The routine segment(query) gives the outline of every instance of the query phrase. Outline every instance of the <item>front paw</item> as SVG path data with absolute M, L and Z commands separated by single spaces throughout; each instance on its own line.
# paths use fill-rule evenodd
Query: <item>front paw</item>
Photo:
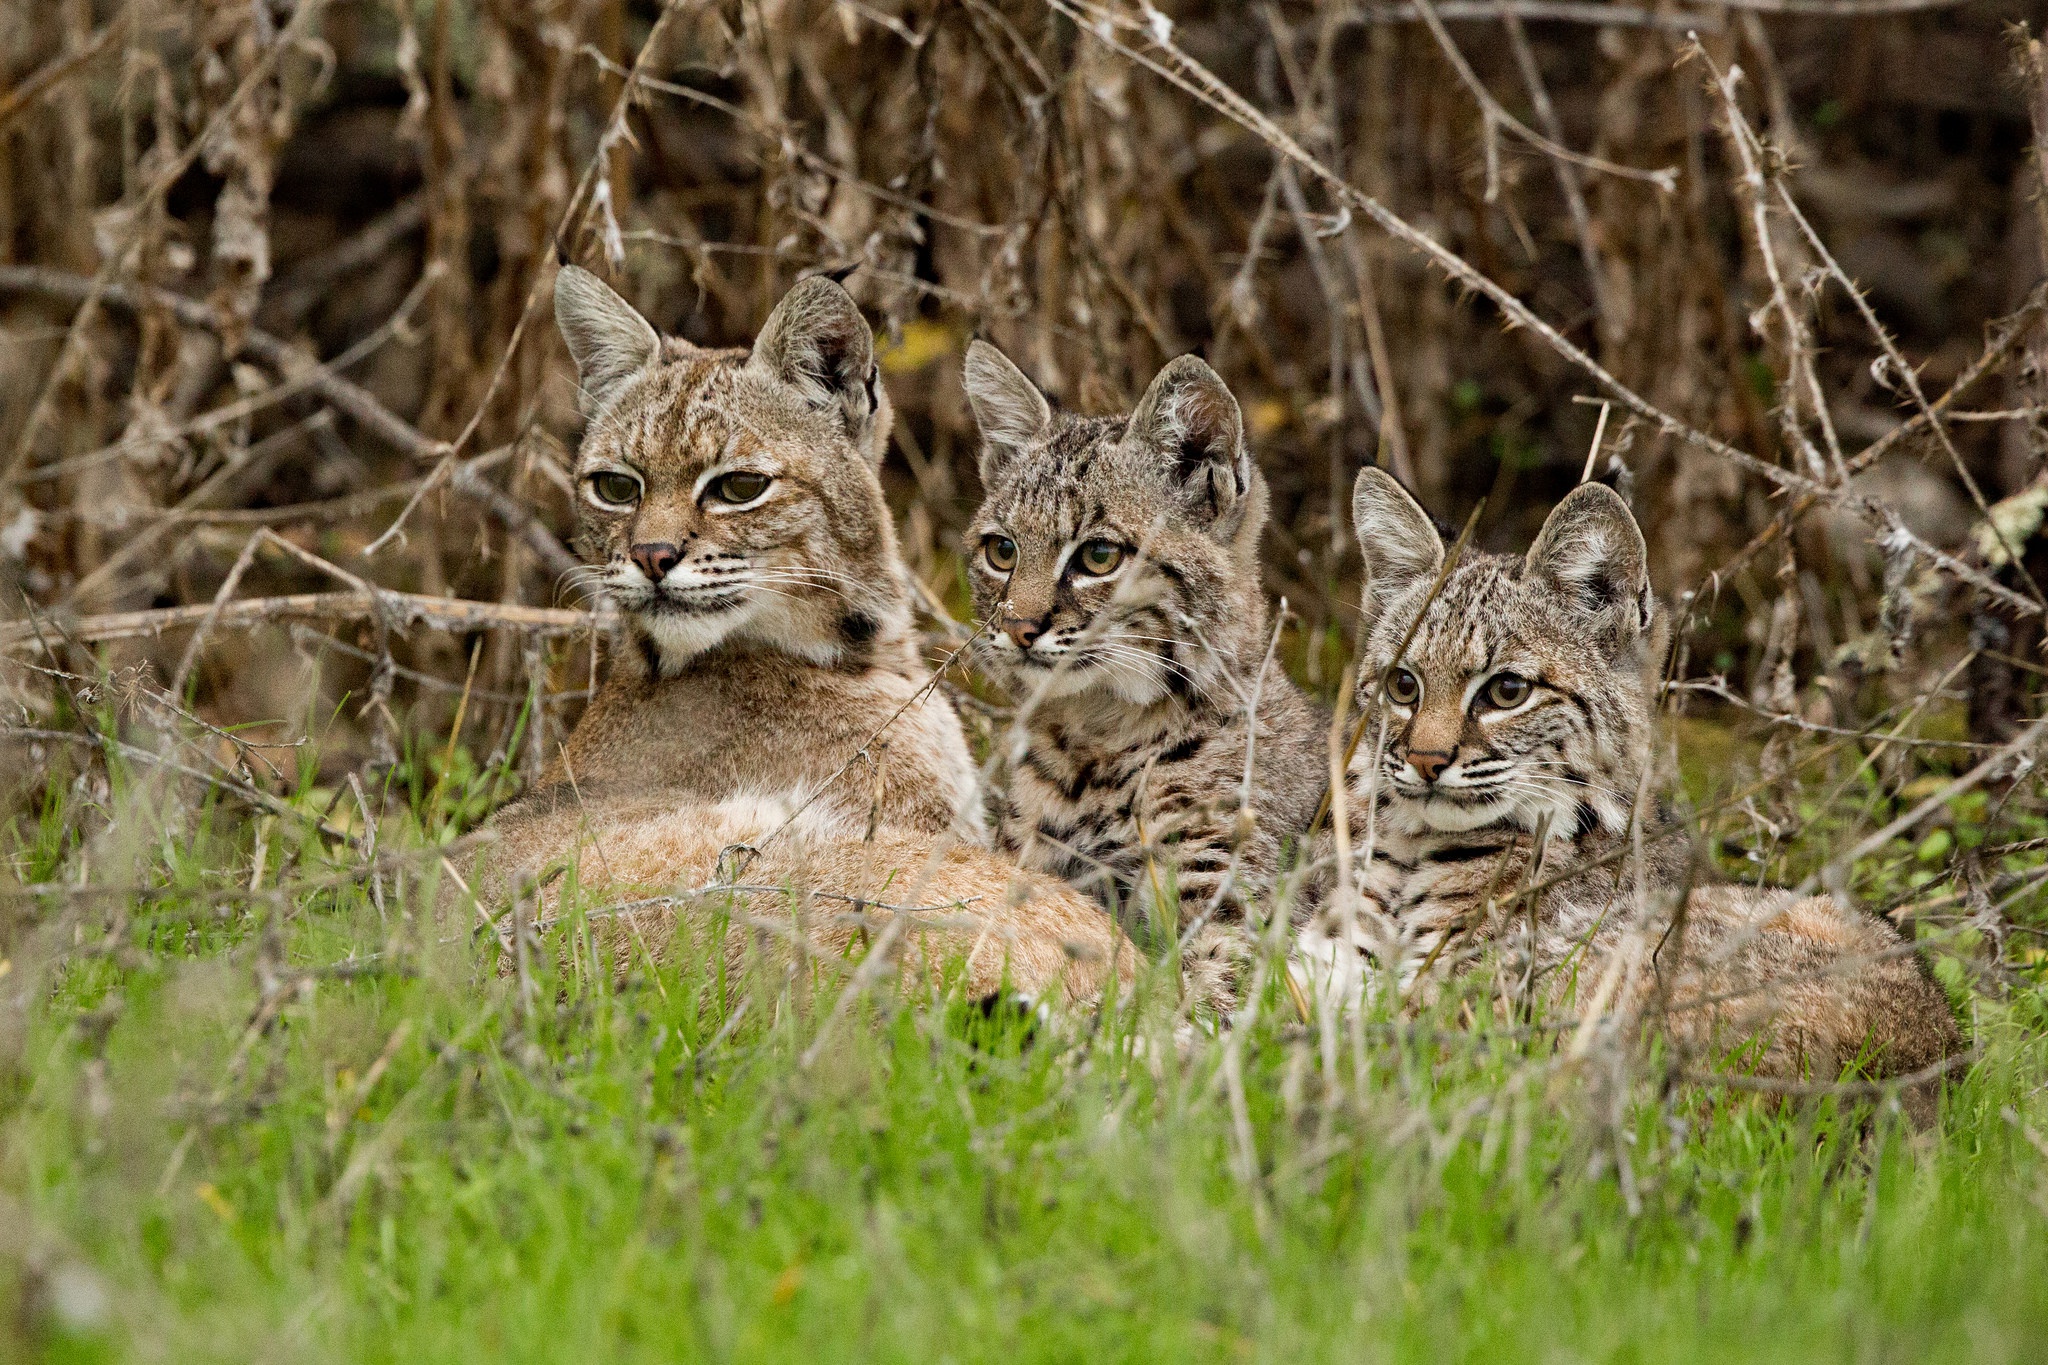
M 1329 916 L 1321 916 L 1299 929 L 1286 966 L 1291 978 L 1319 1014 L 1327 1009 L 1342 1017 L 1350 1011 L 1367 1007 L 1379 974 L 1377 945 L 1361 922 L 1342 926 Z
M 1257 944 L 1248 933 L 1235 927 L 1210 925 L 1202 930 L 1184 952 L 1181 960 L 1183 992 L 1198 1010 L 1207 1010 L 1219 1016 L 1231 1015 L 1239 1006 L 1257 956 Z

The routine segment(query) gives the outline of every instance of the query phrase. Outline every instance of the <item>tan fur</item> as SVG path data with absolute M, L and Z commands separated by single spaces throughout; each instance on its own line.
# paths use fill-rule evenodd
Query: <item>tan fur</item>
M 610 910 L 588 921 L 591 934 L 619 971 L 722 951 L 731 974 L 759 965 L 778 972 L 802 961 L 843 968 L 873 949 L 889 952 L 904 986 L 934 987 L 959 963 L 959 986 L 971 1000 L 1012 989 L 1049 1002 L 1094 1000 L 1111 975 L 1129 982 L 1135 953 L 1098 908 L 1049 879 L 1023 871 L 980 848 L 887 830 L 869 840 L 809 813 L 795 814 L 785 801 L 740 798 L 675 810 L 666 797 L 610 800 L 592 812 L 568 802 L 544 810 L 530 805 L 505 823 L 490 873 L 497 898 L 517 893 L 520 874 L 532 879 L 537 891 L 530 915 L 543 926 L 559 922 L 565 866 L 572 862 L 584 890 L 599 890 Z M 783 832 L 756 857 L 743 851 L 777 829 Z M 696 894 L 709 885 L 759 888 Z
M 967 989 L 1089 997 L 1132 960 L 1108 919 L 1085 899 L 986 853 L 974 770 L 950 702 L 934 688 L 912 628 L 908 581 L 876 473 L 890 422 L 867 325 L 843 290 L 823 278 L 800 283 L 773 313 L 752 351 L 707 351 L 664 338 L 593 275 L 568 267 L 557 282 L 557 318 L 578 367 L 590 420 L 578 457 L 579 547 L 595 567 L 589 578 L 620 606 L 628 626 L 607 678 L 538 788 L 499 813 L 478 891 L 496 901 L 537 884 L 543 921 L 553 915 L 570 863 L 581 886 L 611 903 L 702 886 L 735 869 L 754 890 L 732 897 L 747 922 L 785 926 L 761 940 L 774 952 L 840 957 L 877 938 L 879 909 L 849 920 L 847 896 L 918 908 L 888 940 L 904 950 L 904 969 L 968 953 Z M 672 906 L 599 920 L 607 937 L 656 957 L 701 947 L 702 932 L 725 912 L 691 895 Z M 761 492 L 730 500 L 718 491 L 731 474 L 761 480 Z M 794 915 L 807 902 L 843 910 Z
M 1299 942 L 1303 967 L 1321 988 L 1349 992 L 1390 973 L 1410 1002 L 1426 1001 L 1453 979 L 1489 965 L 1501 1009 L 1540 1006 L 1583 1019 L 1588 1011 L 1663 1028 L 1682 1054 L 1713 1055 L 1742 1044 L 1761 1075 L 1831 1081 L 1852 1063 L 1875 1078 L 1918 1072 L 1957 1052 L 1963 1042 L 1944 996 L 1891 925 L 1827 897 L 1725 885 L 1704 886 L 1681 839 L 1652 837 L 1637 867 L 1633 820 L 1653 830 L 1670 824 L 1668 812 L 1634 810 L 1651 747 L 1653 672 L 1662 654 L 1642 538 L 1625 504 L 1604 486 L 1584 485 L 1560 504 L 1527 557 L 1468 555 L 1429 597 L 1445 551 L 1423 510 L 1385 473 L 1361 473 L 1353 513 L 1368 566 L 1362 677 L 1387 680 L 1384 748 L 1362 745 L 1347 782 L 1356 906 L 1334 899 Z M 1530 685 L 1514 706 L 1492 702 L 1494 680 L 1510 675 Z M 1931 1085 L 1906 1097 L 1921 1119 L 1931 1115 Z M 1603 860 L 1530 896 L 1522 889 Z

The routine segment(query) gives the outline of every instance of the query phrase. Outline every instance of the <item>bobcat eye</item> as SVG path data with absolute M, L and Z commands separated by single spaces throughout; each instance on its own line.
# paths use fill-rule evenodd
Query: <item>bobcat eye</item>
M 1420 680 L 1410 671 L 1405 668 L 1396 668 L 1387 676 L 1386 687 L 1388 698 L 1400 706 L 1412 706 L 1420 697 L 1422 690 Z
M 1499 709 L 1511 709 L 1527 699 L 1533 689 L 1530 681 L 1515 674 L 1503 673 L 1493 678 L 1483 691 L 1482 699 L 1487 705 Z
M 615 471 L 599 471 L 591 476 L 588 482 L 595 499 L 602 504 L 619 507 L 629 507 L 640 500 L 640 482 L 630 475 Z
M 997 573 L 1009 573 L 1015 568 L 1018 556 L 1016 543 L 1011 538 L 992 534 L 983 540 L 983 553 L 988 566 Z
M 1081 547 L 1076 559 L 1083 572 L 1092 576 L 1105 576 L 1115 571 L 1125 559 L 1124 547 L 1112 541 L 1097 539 L 1086 543 Z
M 740 470 L 728 473 L 714 480 L 708 490 L 714 498 L 724 503 L 736 505 L 752 502 L 766 491 L 771 481 L 768 475 L 755 471 Z

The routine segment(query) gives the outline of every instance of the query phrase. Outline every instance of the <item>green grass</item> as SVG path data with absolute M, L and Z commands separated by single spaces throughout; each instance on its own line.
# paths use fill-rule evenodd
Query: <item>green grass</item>
M 1915 1134 L 1888 1110 L 1825 1100 L 1784 1108 L 1700 1090 L 1665 1093 L 1649 1067 L 1615 1090 L 1602 1053 L 1574 1067 L 1544 1039 L 1451 1016 L 1339 1033 L 1333 1060 L 1280 1000 L 1241 1035 L 1242 1092 L 1233 1090 L 1220 1041 L 1176 1049 L 1156 1010 L 1125 1003 L 1096 1023 L 1053 1034 L 947 1003 L 865 997 L 837 1018 L 838 978 L 715 980 L 686 967 L 619 983 L 565 960 L 524 995 L 461 925 L 437 922 L 423 878 L 386 875 L 376 897 L 355 863 L 279 818 L 251 821 L 233 806 L 181 803 L 152 779 L 116 770 L 110 787 L 60 776 L 15 821 L 8 848 L 19 885 L 92 884 L 109 895 L 13 894 L 5 903 L 0 1025 L 0 1359 L 611 1360 L 2034 1360 L 2048 1339 L 2048 1063 L 2033 987 L 1968 1001 L 1984 1059 L 1948 1093 L 1938 1131 Z M 474 817 L 477 789 L 502 778 L 428 746 L 393 780 L 383 848 L 404 867 Z M 334 795 L 305 786 L 296 804 L 318 813 Z M 246 895 L 262 843 L 263 889 Z

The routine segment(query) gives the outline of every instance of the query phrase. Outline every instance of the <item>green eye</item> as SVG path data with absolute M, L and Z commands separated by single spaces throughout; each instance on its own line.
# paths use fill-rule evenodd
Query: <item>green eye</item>
M 1388 698 L 1399 706 L 1412 706 L 1419 699 L 1422 689 L 1419 679 L 1410 671 L 1405 668 L 1396 668 L 1387 676 L 1386 687 Z
M 988 566 L 997 573 L 1009 573 L 1015 568 L 1018 556 L 1016 543 L 1007 536 L 992 535 L 985 538 L 983 544 L 983 553 Z
M 710 494 L 720 501 L 730 504 L 743 504 L 751 502 L 765 493 L 771 481 L 768 475 L 755 471 L 740 470 L 728 473 L 713 481 L 709 489 Z
M 1493 678 L 1484 690 L 1483 699 L 1489 706 L 1499 709 L 1511 709 L 1527 699 L 1532 690 L 1532 684 L 1526 679 L 1510 673 L 1502 673 Z
M 589 484 L 594 496 L 600 503 L 613 506 L 630 506 L 638 502 L 640 495 L 640 483 L 630 475 L 615 471 L 600 471 L 590 477 Z
M 1125 559 L 1124 547 L 1112 541 L 1097 539 L 1088 542 L 1082 546 L 1076 558 L 1083 572 L 1092 576 L 1105 576 L 1115 571 Z

